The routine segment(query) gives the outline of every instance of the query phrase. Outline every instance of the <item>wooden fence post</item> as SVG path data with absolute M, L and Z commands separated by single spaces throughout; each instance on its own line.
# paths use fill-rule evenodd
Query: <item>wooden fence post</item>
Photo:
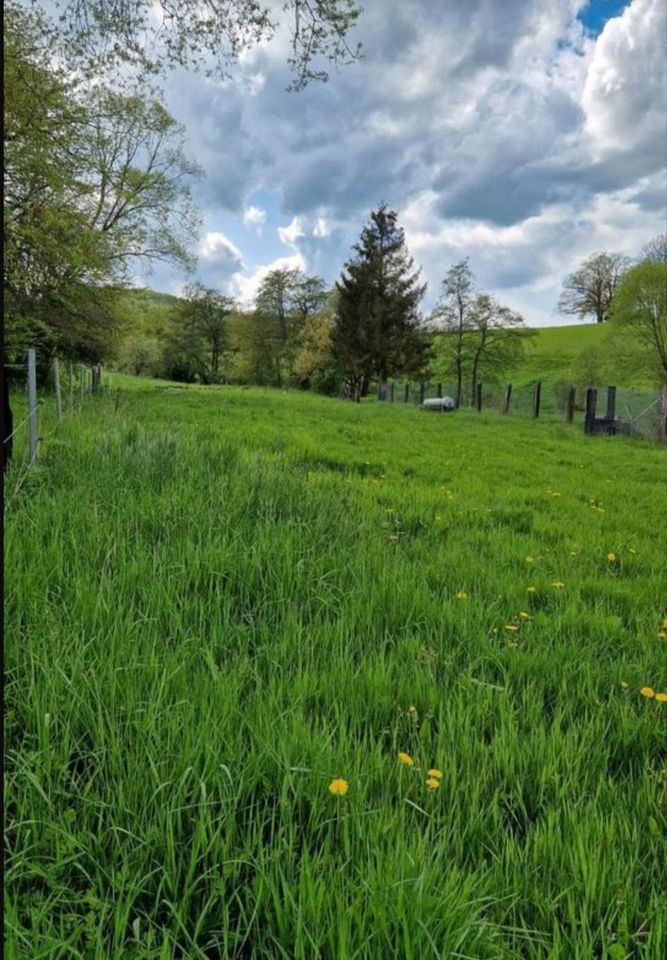
M 422 381 L 420 384 L 420 404 L 423 404 L 424 400 L 425 392 L 425 383 Z
M 595 388 L 588 388 L 586 396 L 586 409 L 584 427 L 585 434 L 591 434 L 594 430 L 594 424 L 596 411 L 597 391 Z
M 482 383 L 477 383 L 476 386 L 476 391 L 475 404 L 478 412 L 481 412 L 482 408 Z
M 512 389 L 512 383 L 506 385 L 506 387 L 503 400 L 502 411 L 503 414 L 508 414 L 510 409 Z
M 437 392 L 436 394 L 437 398 L 442 398 L 442 384 L 438 382 L 437 387 Z
M 533 408 L 532 412 L 533 418 L 538 418 L 540 412 L 541 390 L 541 382 L 537 381 L 534 385 L 533 390 Z
M 83 403 L 84 398 L 85 382 L 84 373 L 85 369 L 82 363 L 79 366 L 79 382 L 80 402 Z
M 68 368 L 69 394 L 69 411 L 72 412 L 74 405 L 74 394 L 73 371 L 73 365 L 71 361 L 69 361 Z
M 611 421 L 615 420 L 616 390 L 616 386 L 609 386 L 607 389 L 607 400 L 606 419 Z
M 36 355 L 34 347 L 28 350 L 28 394 L 29 416 L 29 464 L 31 465 L 35 462 L 37 449 L 37 405 L 36 382 Z
M 57 421 L 62 422 L 62 405 L 61 390 L 59 370 L 59 362 L 57 356 L 53 361 L 53 369 L 56 413 Z
M 572 423 L 574 419 L 575 408 L 576 390 L 575 386 L 570 385 L 568 391 L 566 410 L 566 419 L 568 423 Z
M 393 381 L 392 380 L 390 387 L 390 402 L 394 404 L 395 396 L 395 385 Z
M 409 388 L 410 386 L 408 381 L 405 386 L 405 397 L 404 402 L 407 404 L 409 400 Z

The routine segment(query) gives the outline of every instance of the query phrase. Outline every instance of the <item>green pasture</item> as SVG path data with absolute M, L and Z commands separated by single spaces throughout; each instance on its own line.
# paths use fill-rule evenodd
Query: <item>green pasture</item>
M 113 377 L 110 393 L 90 399 L 44 439 L 38 464 L 7 503 L 5 518 L 5 944 L 8 957 L 29 960 L 547 960 L 663 960 L 667 943 L 665 864 L 667 704 L 654 696 L 667 690 L 665 449 L 652 443 L 584 435 L 579 424 L 461 411 L 445 415 L 368 401 L 357 405 L 311 395 L 254 389 L 181 387 Z M 344 796 L 328 791 L 334 778 L 347 781 Z

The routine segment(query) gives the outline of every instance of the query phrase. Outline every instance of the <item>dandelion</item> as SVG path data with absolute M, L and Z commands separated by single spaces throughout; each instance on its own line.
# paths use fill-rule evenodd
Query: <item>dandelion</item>
M 535 593 L 537 592 L 537 588 L 535 586 L 531 585 L 527 587 L 527 592 L 530 593 Z
M 430 778 L 441 779 L 443 775 L 439 769 L 435 768 L 432 768 L 427 771 L 427 773 Z
M 440 780 L 434 777 L 430 777 L 424 782 L 429 790 L 434 791 L 440 787 Z
M 624 681 L 620 681 L 620 686 L 623 690 L 627 690 L 629 686 L 628 682 Z
M 389 535 L 389 538 L 388 536 L 389 541 L 393 543 L 397 543 L 399 539 L 398 535 Z
M 654 690 L 649 686 L 644 686 L 640 689 L 639 693 L 646 698 L 654 698 L 655 694 Z
M 519 617 L 524 620 L 528 620 L 530 619 L 530 615 L 529 613 L 524 611 L 520 611 L 519 613 Z
M 398 752 L 398 758 L 402 765 L 409 767 L 413 766 L 414 764 L 413 758 L 408 754 L 404 752 Z
M 667 693 L 663 692 L 662 692 L 655 694 L 655 700 L 662 703 L 667 701 Z
M 328 789 L 332 795 L 341 797 L 347 794 L 349 787 L 348 781 L 342 778 L 335 778 L 330 783 Z
M 634 555 L 636 554 L 636 550 L 633 548 L 629 548 L 629 552 Z
M 457 600 L 464 600 L 468 598 L 467 592 L 463 591 L 458 591 L 455 595 Z
M 607 556 L 607 560 L 611 563 L 616 562 L 617 560 L 617 556 L 614 552 L 609 552 Z
M 506 642 L 505 646 L 510 649 L 517 649 L 518 647 L 518 643 L 513 641 L 506 641 Z
M 514 632 L 518 631 L 518 626 L 514 624 L 506 624 L 504 629 L 510 632 Z
M 565 587 L 565 583 L 561 581 L 553 581 L 551 585 L 555 589 L 561 589 Z
M 663 630 L 667 630 L 667 618 L 664 618 L 661 623 L 661 629 Z
M 534 557 L 529 555 L 525 557 L 525 562 L 529 564 L 535 563 L 534 562 Z
M 411 704 L 408 708 L 408 713 L 409 713 L 412 720 L 415 721 L 417 720 L 417 710 L 416 706 L 412 705 Z
M 661 630 L 656 634 L 657 638 L 663 640 L 667 639 L 667 633 L 665 630 Z

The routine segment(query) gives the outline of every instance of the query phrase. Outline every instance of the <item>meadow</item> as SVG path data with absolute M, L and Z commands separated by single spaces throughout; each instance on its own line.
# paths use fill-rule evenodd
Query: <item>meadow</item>
M 647 442 L 583 436 L 581 426 L 459 411 L 445 416 L 370 401 L 357 405 L 311 395 L 254 389 L 182 387 L 114 377 L 115 389 L 71 415 L 44 444 L 39 462 L 8 506 L 5 517 L 5 944 L 8 958 L 79 960 L 428 960 L 663 960 L 667 943 L 665 880 L 667 663 L 665 450 Z

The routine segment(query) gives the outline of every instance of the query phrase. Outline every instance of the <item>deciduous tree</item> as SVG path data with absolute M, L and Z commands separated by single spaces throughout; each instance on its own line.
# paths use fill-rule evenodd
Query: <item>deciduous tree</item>
M 582 318 L 591 315 L 595 316 L 597 322 L 601 323 L 607 319 L 613 296 L 619 282 L 631 263 L 630 258 L 618 253 L 598 252 L 585 259 L 577 270 L 566 278 L 558 305 L 561 313 L 575 315 Z

